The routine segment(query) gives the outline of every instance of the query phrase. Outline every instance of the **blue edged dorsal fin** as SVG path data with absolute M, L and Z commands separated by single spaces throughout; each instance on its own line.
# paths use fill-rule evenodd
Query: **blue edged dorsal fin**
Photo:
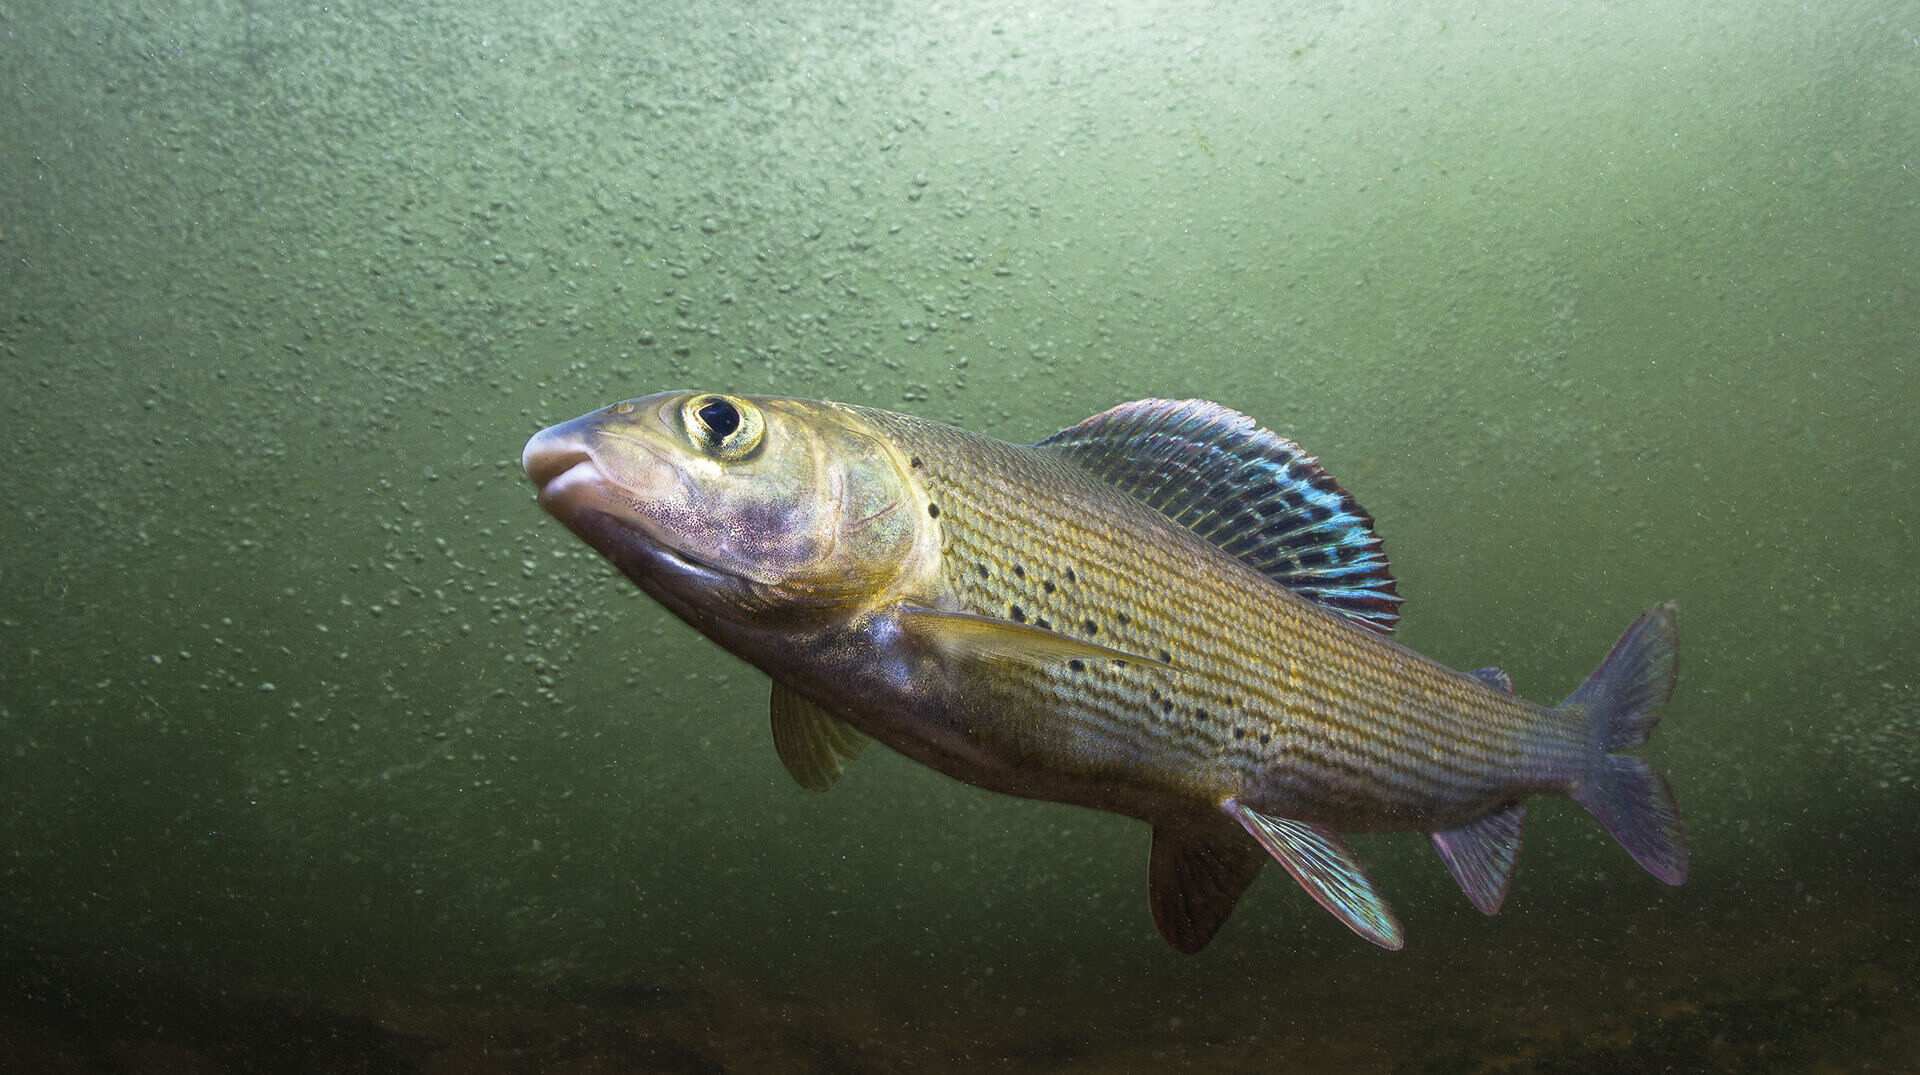
M 1362 937 L 1388 950 L 1399 950 L 1404 944 L 1402 928 L 1390 909 L 1381 900 L 1351 849 L 1337 833 L 1316 824 L 1265 815 L 1230 799 L 1222 808 L 1265 848 L 1319 904 Z
M 1468 675 L 1495 690 L 1509 694 L 1514 693 L 1514 689 L 1510 676 L 1503 670 L 1496 667 L 1486 667 L 1469 672 Z
M 1152 507 L 1301 596 L 1380 633 L 1390 634 L 1398 621 L 1399 597 L 1371 517 L 1298 445 L 1260 427 L 1249 417 L 1209 401 L 1147 399 L 1117 406 L 1037 443 L 1036 448 L 1049 450 Z
M 1497 914 L 1504 900 L 1520 848 L 1524 803 L 1514 802 L 1474 821 L 1450 830 L 1429 833 L 1430 839 L 1443 862 L 1474 906 L 1486 915 Z

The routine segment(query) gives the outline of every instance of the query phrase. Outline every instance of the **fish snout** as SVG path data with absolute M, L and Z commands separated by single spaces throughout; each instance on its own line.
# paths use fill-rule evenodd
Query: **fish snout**
M 527 442 L 522 454 L 522 469 L 537 489 L 540 507 L 563 519 L 588 509 L 630 516 L 647 505 L 674 498 L 683 491 L 682 473 L 674 460 L 644 430 L 619 421 L 627 412 L 610 407 L 542 430 Z
M 542 430 L 529 440 L 523 450 L 521 461 L 523 471 L 531 482 L 541 491 L 579 464 L 592 462 L 584 430 L 579 428 L 579 419 Z

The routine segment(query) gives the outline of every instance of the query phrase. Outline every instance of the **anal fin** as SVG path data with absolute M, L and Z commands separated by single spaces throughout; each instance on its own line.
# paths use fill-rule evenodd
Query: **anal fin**
M 769 708 L 775 748 L 784 766 L 797 783 L 809 790 L 824 791 L 830 788 L 842 772 L 841 761 L 855 758 L 868 740 L 867 736 L 781 683 L 772 684 Z
M 1524 803 L 1515 802 L 1465 825 L 1449 830 L 1430 833 L 1430 839 L 1443 862 L 1474 906 L 1486 915 L 1496 914 L 1504 901 L 1521 844 L 1521 825 L 1525 810 Z
M 1239 831 L 1222 826 L 1216 833 L 1158 827 L 1154 828 L 1149 873 L 1151 907 L 1156 926 L 1168 945 L 1183 953 L 1192 955 L 1206 946 L 1229 917 L 1237 901 L 1258 874 L 1266 858 L 1261 848 L 1246 841 Z
M 1388 950 L 1398 950 L 1405 944 L 1402 928 L 1390 909 L 1383 903 L 1353 852 L 1336 832 L 1315 824 L 1263 814 L 1230 799 L 1222 809 L 1244 827 L 1292 876 L 1318 903 L 1362 937 Z

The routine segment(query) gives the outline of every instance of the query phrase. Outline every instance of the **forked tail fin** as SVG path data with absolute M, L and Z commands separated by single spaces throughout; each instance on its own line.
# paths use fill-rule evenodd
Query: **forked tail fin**
M 1658 722 L 1661 708 L 1672 694 L 1677 668 L 1677 606 L 1666 602 L 1647 611 L 1626 630 L 1601 666 L 1563 704 L 1562 709 L 1583 711 L 1594 748 L 1593 766 L 1570 789 L 1571 797 L 1593 815 L 1640 865 L 1664 882 L 1676 886 L 1685 880 L 1688 869 L 1688 842 L 1667 780 L 1642 758 L 1615 753 L 1645 744 Z

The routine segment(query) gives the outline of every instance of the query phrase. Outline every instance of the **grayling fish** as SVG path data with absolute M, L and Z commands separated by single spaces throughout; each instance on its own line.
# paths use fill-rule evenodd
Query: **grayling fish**
M 1598 670 L 1557 708 L 1523 701 L 1498 669 L 1457 673 L 1390 641 L 1399 599 L 1370 517 L 1298 446 L 1211 402 L 1145 400 L 1117 407 L 1030 447 L 907 416 L 830 402 L 675 391 L 620 403 L 538 433 L 522 456 L 541 505 L 676 615 L 771 676 L 773 740 L 786 769 L 806 788 L 826 789 L 869 737 L 961 781 L 1000 792 L 1115 811 L 1154 826 L 1149 879 L 1154 920 L 1169 944 L 1188 953 L 1206 946 L 1270 854 L 1325 908 L 1369 941 L 1399 949 L 1403 932 L 1339 833 L 1422 830 L 1474 905 L 1490 915 L 1500 908 L 1515 864 L 1526 798 L 1556 792 L 1580 802 L 1656 878 L 1679 885 L 1688 870 L 1685 838 L 1666 781 L 1643 760 L 1620 752 L 1646 742 L 1675 681 L 1676 611 L 1657 605 L 1631 625 Z

